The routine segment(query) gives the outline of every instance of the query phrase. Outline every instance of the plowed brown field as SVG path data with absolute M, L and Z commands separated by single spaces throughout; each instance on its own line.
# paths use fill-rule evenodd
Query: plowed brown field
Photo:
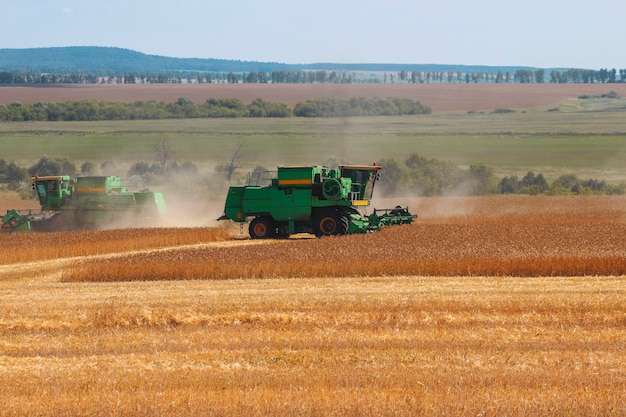
M 488 111 L 500 108 L 522 109 L 554 105 L 567 99 L 585 95 L 601 95 L 615 90 L 622 97 L 626 96 L 626 84 L 421 84 L 355 84 L 347 85 L 325 84 L 177 84 L 153 84 L 151 85 L 80 85 L 45 87 L 20 87 L 4 86 L 0 87 L 0 103 L 7 104 L 16 101 L 24 103 L 47 102 L 61 102 L 69 100 L 82 100 L 86 99 L 129 102 L 140 100 L 151 100 L 172 102 L 181 97 L 186 97 L 197 103 L 201 103 L 210 98 L 238 98 L 247 103 L 257 98 L 284 103 L 290 106 L 308 99 L 323 97 L 345 99 L 356 97 L 398 97 L 416 100 L 432 108 L 433 112 Z

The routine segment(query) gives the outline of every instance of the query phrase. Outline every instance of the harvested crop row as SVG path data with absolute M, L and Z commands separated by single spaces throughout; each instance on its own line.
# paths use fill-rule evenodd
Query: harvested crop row
M 230 232 L 225 228 L 196 228 L 142 229 L 132 229 L 47 233 L 19 234 L 0 234 L 0 245 L 12 250 L 0 253 L 0 264 L 6 264 L 69 257 L 85 256 L 179 245 L 194 244 L 208 242 L 223 241 L 231 238 Z

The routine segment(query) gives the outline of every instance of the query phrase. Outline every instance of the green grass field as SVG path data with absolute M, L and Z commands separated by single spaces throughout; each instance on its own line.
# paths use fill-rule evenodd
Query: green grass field
M 258 165 L 269 167 L 284 164 L 320 164 L 332 157 L 347 163 L 369 163 L 385 158 L 394 158 L 401 161 L 409 154 L 416 153 L 429 157 L 452 161 L 462 166 L 481 163 L 494 168 L 497 175 L 522 175 L 531 170 L 552 178 L 565 173 L 573 173 L 582 178 L 593 178 L 608 180 L 626 180 L 626 110 L 623 99 L 606 104 L 602 99 L 570 100 L 555 109 L 534 109 L 524 112 L 497 114 L 439 114 L 415 116 L 325 119 L 198 119 L 141 121 L 0 123 L 0 158 L 29 167 L 43 155 L 68 158 L 79 166 L 86 160 L 98 163 L 111 159 L 124 169 L 137 161 L 156 162 L 155 145 L 165 138 L 171 141 L 177 161 L 190 161 L 201 167 L 229 162 L 231 156 L 242 142 L 241 173 L 247 172 Z

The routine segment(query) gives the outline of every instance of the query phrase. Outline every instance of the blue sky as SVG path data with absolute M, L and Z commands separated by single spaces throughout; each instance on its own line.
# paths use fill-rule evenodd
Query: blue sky
M 0 48 L 17 48 L 64 46 L 115 46 L 155 55 L 296 63 L 332 62 L 341 63 L 383 63 L 488 65 L 581 68 L 626 68 L 626 0 L 603 0 L 598 3 L 578 0 L 412 0 L 316 0 L 312 1 L 260 0 L 203 0 L 0 0 Z

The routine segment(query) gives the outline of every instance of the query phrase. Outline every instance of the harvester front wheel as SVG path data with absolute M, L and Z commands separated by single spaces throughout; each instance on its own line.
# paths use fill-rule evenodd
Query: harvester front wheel
M 275 237 L 275 230 L 274 223 L 271 217 L 262 216 L 254 218 L 250 224 L 249 229 L 249 233 L 252 239 L 265 239 Z

